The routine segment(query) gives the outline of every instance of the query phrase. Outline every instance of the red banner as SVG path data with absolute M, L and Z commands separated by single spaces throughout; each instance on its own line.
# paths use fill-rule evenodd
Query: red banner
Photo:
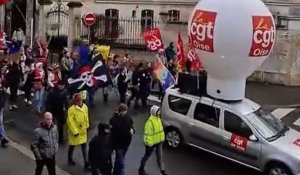
M 8 0 L 0 0 L 0 5 L 2 5 L 8 3 Z
M 145 40 L 147 45 L 147 49 L 150 51 L 159 51 L 159 49 L 164 49 L 163 43 L 161 37 L 160 30 L 157 28 L 151 28 L 149 29 L 145 29 L 143 33 L 144 37 Z
M 200 59 L 196 53 L 191 40 L 191 38 L 189 35 L 189 49 L 188 54 L 187 56 L 189 60 L 190 60 L 192 64 L 191 71 L 194 72 L 200 72 L 198 71 L 203 70 L 203 67 L 201 62 Z
M 177 48 L 177 59 L 176 57 L 177 68 L 179 72 L 183 72 L 182 71 L 185 66 L 186 60 L 184 56 L 184 52 L 183 43 L 180 32 L 178 33 Z

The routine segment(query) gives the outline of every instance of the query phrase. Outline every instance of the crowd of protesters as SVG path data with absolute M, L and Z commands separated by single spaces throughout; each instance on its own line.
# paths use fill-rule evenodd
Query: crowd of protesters
M 34 140 L 31 146 L 33 152 L 36 158 L 37 165 L 35 175 L 41 175 L 43 166 L 47 166 L 50 175 L 55 175 L 55 156 L 58 150 L 59 144 L 65 144 L 64 133 L 64 126 L 67 125 L 68 141 L 69 148 L 68 153 L 68 165 L 73 166 L 77 164 L 73 159 L 73 152 L 77 145 L 81 147 L 85 170 L 91 170 L 93 175 L 97 175 L 100 173 L 103 175 L 124 175 L 125 157 L 131 142 L 132 136 L 135 132 L 133 121 L 128 114 L 128 109 L 134 99 L 134 109 L 138 109 L 140 106 L 147 107 L 147 99 L 153 86 L 157 83 L 161 89 L 160 83 L 153 75 L 153 63 L 149 62 L 141 63 L 136 64 L 132 58 L 127 54 L 123 56 L 117 55 L 112 55 L 105 60 L 111 81 L 107 86 L 103 88 L 103 98 L 105 102 L 108 100 L 108 87 L 110 87 L 118 92 L 118 98 L 120 105 L 116 111 L 108 124 L 102 123 L 98 125 L 98 135 L 93 138 L 89 144 L 89 149 L 87 154 L 87 131 L 90 127 L 89 120 L 88 106 L 94 105 L 94 96 L 96 88 L 92 91 L 70 92 L 68 88 L 68 79 L 78 72 L 78 68 L 83 65 L 86 65 L 96 52 L 85 42 L 82 49 L 69 51 L 64 49 L 57 63 L 51 63 L 48 59 L 47 43 L 37 42 L 37 47 L 29 48 L 18 41 L 17 44 L 23 45 L 19 59 L 1 59 L 0 84 L 0 132 L 1 146 L 5 147 L 9 141 L 5 133 L 3 122 L 3 114 L 6 102 L 5 99 L 7 92 L 9 95 L 8 110 L 13 111 L 17 109 L 17 100 L 20 93 L 24 92 L 24 101 L 32 110 L 44 115 L 39 128 L 35 129 Z M 163 175 L 167 175 L 162 160 L 162 146 L 161 144 L 164 140 L 163 130 L 160 118 L 160 108 L 154 105 L 151 109 L 151 115 L 146 123 L 144 140 L 145 146 L 145 154 L 140 162 L 139 175 L 145 175 L 145 164 L 154 150 L 158 158 L 158 164 Z M 173 43 L 170 43 L 169 47 L 164 50 L 159 50 L 157 54 L 157 60 L 162 62 L 168 69 L 173 76 L 176 76 L 175 54 Z M 114 150 L 116 157 L 113 166 L 112 164 L 111 155 Z M 8 51 L 4 50 L 2 56 L 6 55 Z

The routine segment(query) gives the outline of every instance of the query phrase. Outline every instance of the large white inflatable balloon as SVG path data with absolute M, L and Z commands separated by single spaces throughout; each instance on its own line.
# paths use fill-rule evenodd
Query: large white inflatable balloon
M 273 16 L 263 2 L 259 0 L 201 0 L 197 5 L 189 21 L 188 30 L 194 47 L 208 73 L 207 86 L 207 94 L 218 99 L 227 100 L 240 100 L 244 98 L 245 94 L 245 89 L 246 79 L 269 55 L 274 45 L 276 35 Z

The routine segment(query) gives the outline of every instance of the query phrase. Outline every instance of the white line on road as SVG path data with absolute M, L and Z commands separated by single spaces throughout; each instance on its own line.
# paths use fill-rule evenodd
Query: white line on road
M 292 124 L 299 126 L 300 126 L 300 118 L 299 118 Z
M 35 158 L 32 152 L 27 148 L 11 140 L 10 139 L 9 145 L 23 154 L 31 159 L 35 161 Z M 70 175 L 69 173 L 63 170 L 57 166 L 56 165 L 57 175 Z
M 149 101 L 153 101 L 159 103 L 161 102 L 158 97 L 151 95 L 149 95 L 148 98 Z
M 276 118 L 281 119 L 287 115 L 291 112 L 295 110 L 297 108 L 279 108 L 275 110 L 271 113 L 276 117 Z

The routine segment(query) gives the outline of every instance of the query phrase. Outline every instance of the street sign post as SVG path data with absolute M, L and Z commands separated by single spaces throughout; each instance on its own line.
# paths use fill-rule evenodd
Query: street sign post
M 90 13 L 86 13 L 83 17 L 83 21 L 86 26 L 91 26 L 95 24 L 96 20 L 96 15 L 94 13 L 88 12 Z
M 88 26 L 89 29 L 88 34 L 88 40 L 90 43 L 90 26 L 94 25 L 96 21 L 96 15 L 93 13 L 90 12 L 86 13 L 83 17 L 83 23 L 87 26 Z

